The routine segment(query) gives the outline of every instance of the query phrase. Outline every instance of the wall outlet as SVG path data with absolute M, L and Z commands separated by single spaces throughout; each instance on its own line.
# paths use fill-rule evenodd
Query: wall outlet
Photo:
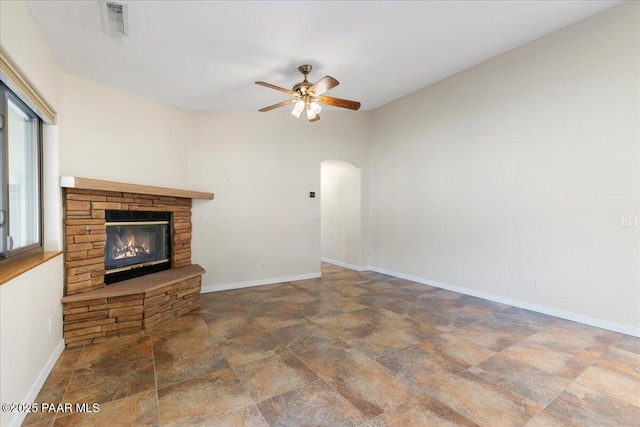
M 538 289 L 539 287 L 539 281 L 537 280 L 533 280 L 532 282 L 532 286 L 534 289 Z
M 625 227 L 638 227 L 638 216 L 622 216 L 622 226 Z
M 265 269 L 266 265 L 264 261 L 262 261 L 260 265 L 261 267 L 261 269 Z
M 289 258 L 288 259 L 288 265 L 293 265 L 293 261 L 294 261 L 292 257 L 291 257 Z

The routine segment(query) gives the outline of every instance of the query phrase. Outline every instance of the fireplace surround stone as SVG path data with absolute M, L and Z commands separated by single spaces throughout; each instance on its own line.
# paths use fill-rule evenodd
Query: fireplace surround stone
M 207 193 L 80 178 L 62 177 L 61 182 L 64 204 L 64 247 L 65 295 L 62 300 L 63 308 L 64 339 L 68 347 L 96 342 L 108 337 L 147 330 L 163 322 L 199 307 L 200 301 L 201 276 L 205 271 L 200 266 L 191 264 L 191 210 L 193 198 L 213 199 L 213 193 Z M 171 269 L 141 277 L 123 281 L 106 287 L 105 280 L 104 254 L 106 242 L 105 210 L 170 212 L 172 217 L 171 226 L 172 241 L 171 254 Z

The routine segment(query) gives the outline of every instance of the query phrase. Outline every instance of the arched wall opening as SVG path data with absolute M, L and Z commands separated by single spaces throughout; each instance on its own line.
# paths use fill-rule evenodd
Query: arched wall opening
M 321 162 L 321 257 L 322 261 L 350 268 L 359 269 L 362 264 L 361 253 L 362 238 L 361 217 L 361 169 L 349 162 L 337 159 L 332 159 Z

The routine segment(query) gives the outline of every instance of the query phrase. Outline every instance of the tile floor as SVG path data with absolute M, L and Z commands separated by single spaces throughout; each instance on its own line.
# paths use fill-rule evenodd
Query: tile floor
M 477 426 L 640 426 L 640 339 L 371 272 L 360 273 L 324 264 L 322 278 L 203 295 L 201 308 L 143 335 L 120 337 L 94 345 L 65 350 L 49 376 L 36 401 L 55 403 L 100 403 L 98 414 L 30 413 L 23 425 L 170 426 L 204 425 L 211 426 L 392 426 Z

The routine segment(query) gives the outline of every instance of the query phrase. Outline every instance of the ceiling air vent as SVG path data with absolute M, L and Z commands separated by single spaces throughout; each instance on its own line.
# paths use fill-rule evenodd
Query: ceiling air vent
M 103 3 L 105 8 L 102 11 L 104 28 L 106 33 L 113 36 L 128 36 L 129 34 L 128 24 L 127 5 L 126 3 L 113 1 L 107 1 Z

